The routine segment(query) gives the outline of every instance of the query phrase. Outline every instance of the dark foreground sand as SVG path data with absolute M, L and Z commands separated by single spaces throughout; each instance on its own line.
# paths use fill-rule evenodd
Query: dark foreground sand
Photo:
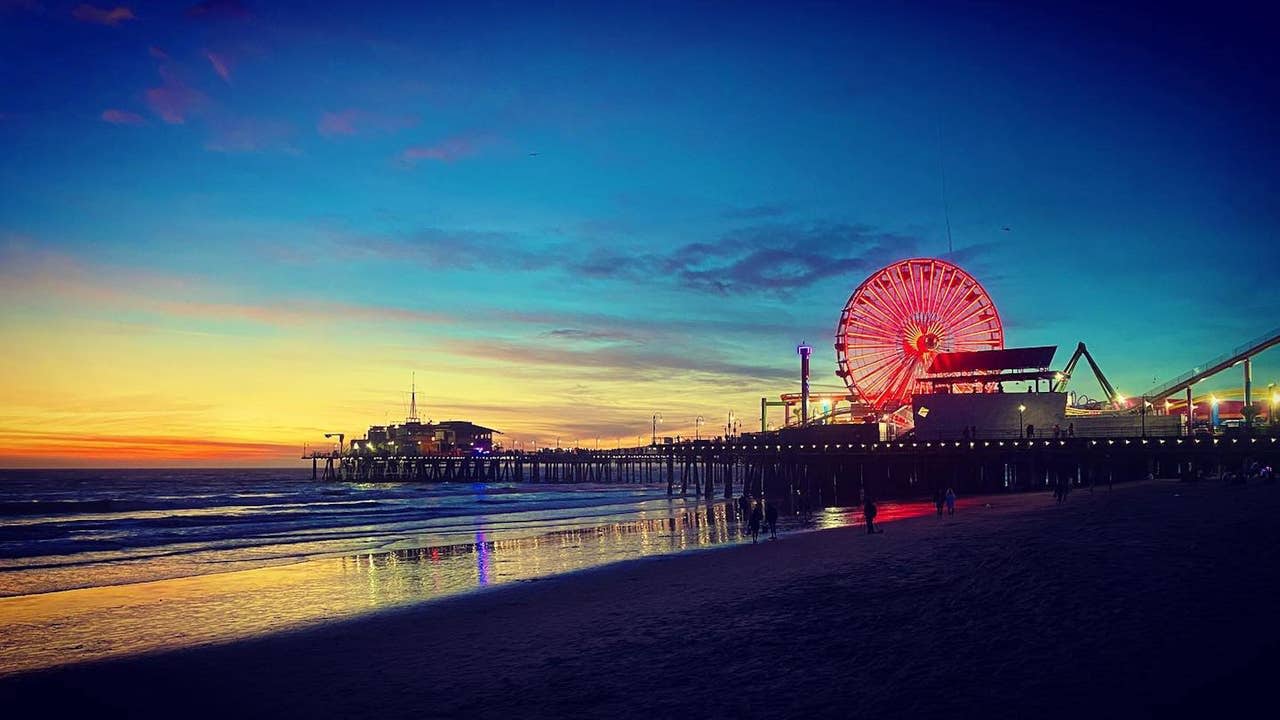
M 0 680 L 0 707 L 6 717 L 194 717 L 768 717 L 1083 717 L 1270 714 L 1280 658 L 1280 486 L 1228 487 L 1157 482 L 1075 493 L 1060 507 L 1047 494 L 998 498 L 943 520 L 926 516 L 889 525 L 883 535 L 868 537 L 857 528 L 798 535 L 770 543 L 629 563 L 265 639 L 69 668 Z

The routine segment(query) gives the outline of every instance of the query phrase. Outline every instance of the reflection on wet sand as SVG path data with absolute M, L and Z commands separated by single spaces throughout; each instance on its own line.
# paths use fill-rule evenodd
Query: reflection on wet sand
M 112 656 L 224 641 L 306 626 L 486 587 L 556 575 L 624 560 L 744 541 L 746 528 L 731 505 L 717 503 L 674 510 L 674 514 L 647 511 L 637 519 L 591 527 L 568 529 L 528 538 L 488 539 L 483 531 L 477 532 L 473 543 L 366 553 L 240 571 L 0 599 L 0 673 L 9 673 Z M 830 509 L 818 512 L 808 526 L 793 518 L 779 524 L 782 531 L 829 528 L 861 523 L 860 510 Z M 886 521 L 933 512 L 930 506 L 914 504 L 883 504 L 880 517 Z

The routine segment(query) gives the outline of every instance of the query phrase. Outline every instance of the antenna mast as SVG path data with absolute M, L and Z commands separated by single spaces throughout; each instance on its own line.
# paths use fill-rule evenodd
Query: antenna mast
M 938 165 L 940 180 L 940 185 L 948 246 L 948 254 L 953 254 L 953 245 L 951 227 L 949 215 L 949 207 L 947 195 L 947 189 L 940 120 L 937 113 L 935 111 L 935 126 L 937 138 L 938 154 Z
M 420 419 L 418 415 L 416 403 L 416 371 L 412 374 L 411 387 L 411 402 L 409 411 L 409 415 L 405 422 L 420 422 Z

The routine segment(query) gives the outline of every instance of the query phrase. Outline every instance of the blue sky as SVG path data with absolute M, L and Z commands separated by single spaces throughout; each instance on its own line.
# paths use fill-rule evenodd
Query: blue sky
M 984 283 L 1004 318 L 1008 345 L 1059 344 L 1059 363 L 1084 339 L 1120 389 L 1132 394 L 1277 325 L 1273 291 L 1279 258 L 1274 48 L 1250 6 L 1196 13 L 989 3 L 755 5 L 744 3 L 380 3 L 377 10 L 354 3 L 72 3 L 0 2 L 0 149 L 0 243 L 9 295 L 0 330 L 27 349 L 6 361 L 28 381 L 73 395 L 51 371 L 51 338 L 83 337 L 104 369 L 141 355 L 209 381 L 257 369 L 282 395 L 269 409 L 254 397 L 201 397 L 232 422 L 290 443 L 330 422 L 353 423 L 398 401 L 405 376 L 417 370 L 440 414 L 481 418 L 527 437 L 641 434 L 652 411 L 666 411 L 673 427 L 732 409 L 748 417 L 759 397 L 790 390 L 795 342 L 813 342 L 818 383 L 836 387 L 830 337 L 847 294 L 875 267 L 898 258 L 947 253 L 942 174 L 957 261 Z M 105 370 L 89 379 L 103 406 L 145 396 L 160 415 L 190 399 L 190 384 Z M 288 401 L 298 362 L 317 383 L 344 388 L 325 405 Z M 5 390 L 12 426 L 50 415 L 44 401 L 13 385 Z M 1280 380 L 1280 361 L 1265 355 L 1255 367 L 1260 384 Z M 178 360 L 174 335 L 218 349 Z M 100 333 L 128 339 L 94 344 Z

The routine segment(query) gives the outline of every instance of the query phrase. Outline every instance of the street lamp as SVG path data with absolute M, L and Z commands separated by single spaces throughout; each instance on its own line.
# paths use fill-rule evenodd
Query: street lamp
M 657 441 L 656 426 L 662 421 L 662 417 L 660 413 L 654 413 L 652 417 L 652 445 L 657 446 Z
M 1143 397 L 1142 400 L 1141 414 L 1142 430 L 1142 437 L 1146 438 L 1145 431 L 1145 419 L 1147 412 L 1147 408 L 1153 405 Z
M 703 416 L 700 415 L 695 418 L 695 441 L 700 440 L 700 427 L 705 423 Z
M 1020 437 L 1025 437 L 1025 433 L 1024 414 L 1026 409 L 1025 405 L 1021 404 L 1018 406 L 1019 416 L 1019 427 Z

